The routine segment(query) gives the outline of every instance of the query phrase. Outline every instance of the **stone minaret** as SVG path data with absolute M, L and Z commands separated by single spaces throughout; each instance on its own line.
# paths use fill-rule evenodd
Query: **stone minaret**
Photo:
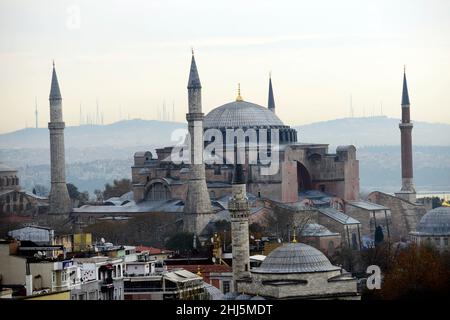
M 237 291 L 237 281 L 244 278 L 250 277 L 249 240 L 249 213 L 250 213 L 248 200 L 246 196 L 246 184 L 242 166 L 242 164 L 236 164 L 233 177 L 232 192 L 232 196 L 229 201 L 228 208 L 230 212 L 231 220 L 232 246 L 232 252 L 233 260 L 232 264 L 233 280 L 235 291 Z
M 50 95 L 49 97 L 50 105 L 50 121 L 48 125 L 50 133 L 51 176 L 51 190 L 49 198 L 50 203 L 49 214 L 57 214 L 66 215 L 70 213 L 72 209 L 71 200 L 70 200 L 66 184 L 65 169 L 64 131 L 65 126 L 62 115 L 62 99 L 56 73 L 54 62 L 53 65 L 53 70 Z
M 210 199 L 207 188 L 205 176 L 205 167 L 203 161 L 203 149 L 204 145 L 203 138 L 203 122 L 204 114 L 202 113 L 201 90 L 201 85 L 195 61 L 194 54 L 192 54 L 192 58 L 188 83 L 188 95 L 189 113 L 185 114 L 188 122 L 188 128 L 191 141 L 190 148 L 190 173 L 187 192 L 184 209 L 183 227 L 185 231 L 192 232 L 199 235 L 213 216 Z
M 410 120 L 410 104 L 405 70 L 404 72 L 403 83 L 402 100 L 401 104 L 402 108 L 402 120 L 399 126 L 401 134 L 401 158 L 402 180 L 402 187 L 400 192 L 396 193 L 397 196 L 414 203 L 416 200 L 416 193 L 413 182 L 413 170 L 412 147 L 412 133 L 413 125 Z
M 268 103 L 268 109 L 275 113 L 275 104 L 273 92 L 272 85 L 271 76 L 270 74 L 269 81 L 269 86 Z

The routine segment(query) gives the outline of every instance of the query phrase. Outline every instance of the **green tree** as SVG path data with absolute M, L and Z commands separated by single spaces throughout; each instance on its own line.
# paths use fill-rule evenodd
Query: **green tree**
M 87 191 L 81 192 L 78 189 L 75 185 L 71 183 L 67 183 L 67 187 L 69 195 L 69 196 L 73 202 L 75 207 L 81 206 L 86 204 L 89 200 L 89 195 Z
M 193 243 L 194 235 L 193 233 L 185 232 L 177 232 L 179 233 L 175 233 L 172 237 L 170 237 L 166 243 L 166 247 L 171 250 L 180 252 L 181 253 L 185 253 L 189 251 L 193 250 Z M 198 247 L 199 249 L 200 245 L 198 238 L 197 239 L 197 249 Z
M 79 199 L 80 193 L 78 189 L 75 185 L 71 183 L 67 183 L 67 188 L 69 195 L 69 197 L 73 200 L 77 200 Z
M 104 199 L 108 199 L 112 197 L 119 197 L 128 192 L 131 191 L 131 183 L 130 179 L 124 179 L 126 178 L 119 180 L 114 180 L 112 185 L 108 183 L 106 184 L 105 185 L 105 189 L 103 192 L 103 197 Z

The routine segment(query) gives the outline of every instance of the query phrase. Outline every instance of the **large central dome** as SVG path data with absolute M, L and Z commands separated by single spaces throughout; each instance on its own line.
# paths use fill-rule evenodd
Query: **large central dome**
M 218 107 L 209 112 L 204 119 L 204 128 L 207 129 L 214 128 L 218 129 L 229 128 L 259 128 L 268 127 L 272 128 L 279 127 L 285 127 L 282 121 L 271 111 L 267 108 L 256 104 L 244 101 L 235 101 Z

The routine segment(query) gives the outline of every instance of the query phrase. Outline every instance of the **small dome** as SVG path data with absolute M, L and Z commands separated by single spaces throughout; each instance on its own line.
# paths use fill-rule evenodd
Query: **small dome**
M 301 243 L 289 243 L 277 248 L 269 254 L 261 264 L 261 266 L 252 270 L 255 273 L 305 273 L 329 271 L 340 270 L 341 267 L 333 266 L 326 256 L 318 250 L 308 245 Z
M 253 297 L 249 300 L 267 300 L 265 298 L 258 295 Z
M 253 297 L 249 295 L 248 295 L 244 293 L 239 295 L 234 299 L 237 300 L 249 300 Z
M 421 219 L 419 223 L 416 228 L 416 234 L 429 235 L 450 235 L 450 207 L 439 207 L 434 209 L 427 212 Z
M 209 112 L 204 119 L 204 129 L 214 128 L 218 129 L 227 128 L 241 128 L 270 127 L 283 127 L 285 126 L 281 120 L 271 111 L 267 108 L 256 104 L 244 101 L 235 101 L 218 107 Z
M 224 300 L 235 300 L 238 295 L 239 297 L 239 293 L 235 292 L 229 292 L 224 295 Z

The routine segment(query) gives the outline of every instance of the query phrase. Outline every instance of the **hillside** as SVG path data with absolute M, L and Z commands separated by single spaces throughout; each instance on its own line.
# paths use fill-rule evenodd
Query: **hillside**
M 167 122 L 148 120 L 127 120 L 108 125 L 90 125 L 67 127 L 65 132 L 67 172 L 68 181 L 74 183 L 82 190 L 87 190 L 92 194 L 94 189 L 103 188 L 104 184 L 118 178 L 126 177 L 130 178 L 133 155 L 136 151 L 151 150 L 157 147 L 175 144 L 170 138 L 174 130 L 187 128 L 184 123 Z M 371 118 L 347 118 L 321 122 L 297 127 L 300 142 L 329 143 L 331 153 L 337 145 L 354 144 L 358 147 L 357 156 L 360 161 L 361 190 L 381 189 L 387 191 L 396 191 L 400 184 L 400 154 L 398 120 L 383 117 Z M 450 190 L 450 125 L 416 122 L 413 133 L 415 182 L 418 190 Z M 18 168 L 22 186 L 31 190 L 35 184 L 49 185 L 50 178 L 49 165 L 50 159 L 48 129 L 44 128 L 35 129 L 30 128 L 0 135 L 0 162 Z

